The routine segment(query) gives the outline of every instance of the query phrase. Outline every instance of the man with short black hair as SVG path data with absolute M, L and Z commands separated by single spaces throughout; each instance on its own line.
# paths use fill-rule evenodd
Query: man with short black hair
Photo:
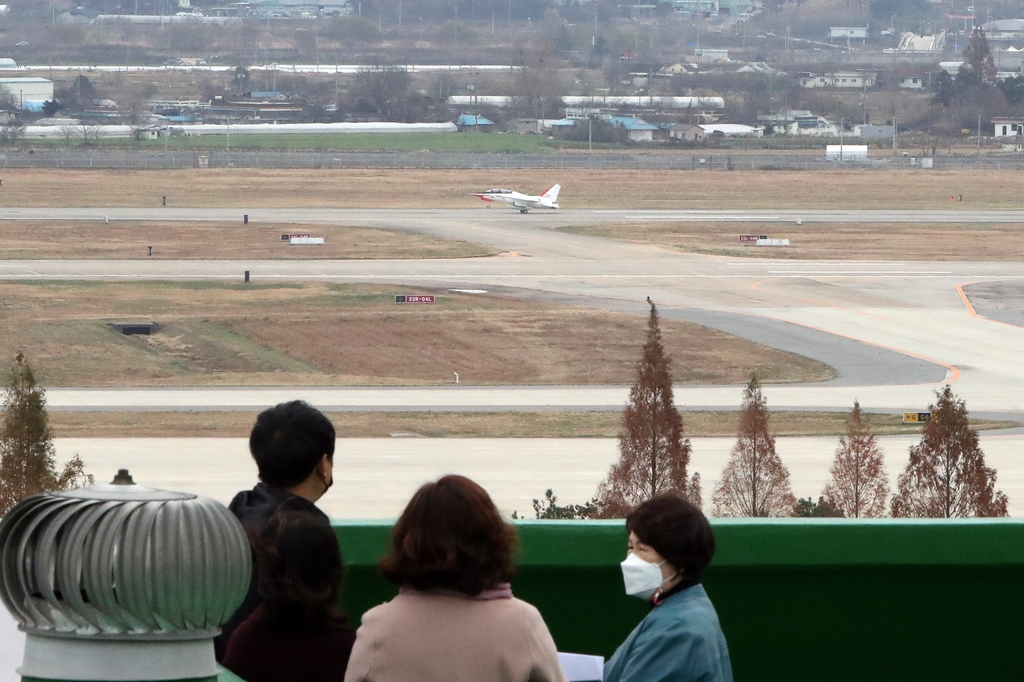
M 333 459 L 335 447 L 335 429 L 325 415 L 304 401 L 298 400 L 279 404 L 260 413 L 250 434 L 249 448 L 258 468 L 259 482 L 253 489 L 239 492 L 228 507 L 241 522 L 251 540 L 260 536 L 275 513 L 282 509 L 308 513 L 327 520 L 327 516 L 315 504 L 333 484 Z M 260 605 L 254 573 L 246 598 L 215 640 L 216 660 L 223 660 L 232 631 Z

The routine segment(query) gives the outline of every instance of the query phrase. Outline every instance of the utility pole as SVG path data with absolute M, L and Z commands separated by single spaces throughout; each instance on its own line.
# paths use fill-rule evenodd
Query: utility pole
M 893 143 L 892 141 L 893 155 L 896 156 L 898 148 L 897 137 L 897 118 L 894 113 L 893 120 Z
M 981 130 L 981 115 L 978 115 L 977 132 L 977 154 L 980 155 Z

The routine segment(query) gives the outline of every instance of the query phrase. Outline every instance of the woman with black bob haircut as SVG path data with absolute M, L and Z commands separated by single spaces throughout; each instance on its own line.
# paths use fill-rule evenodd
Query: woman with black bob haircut
M 715 550 L 715 540 L 710 524 L 700 509 L 681 496 L 674 494 L 662 494 L 638 506 L 627 517 L 628 555 L 621 564 L 626 594 L 652 602 L 651 610 L 605 665 L 604 682 L 656 682 L 664 680 L 675 682 L 732 682 L 733 678 L 727 644 L 715 610 L 700 581 L 704 570 L 711 560 Z
M 262 604 L 234 631 L 228 645 L 223 665 L 248 682 L 338 682 L 343 679 L 355 637 L 355 631 L 346 625 L 345 614 L 339 606 L 343 579 L 342 559 L 336 535 L 326 519 L 303 511 L 283 509 L 272 516 L 265 531 L 255 540 L 256 556 L 256 585 Z
M 514 572 L 512 559 L 516 544 L 515 530 L 505 522 L 484 488 L 463 476 L 450 475 L 422 486 L 415 494 L 391 532 L 391 553 L 378 564 L 384 577 L 401 587 L 396 598 L 364 613 L 344 682 L 565 682 L 553 640 L 537 608 L 513 597 L 510 582 Z

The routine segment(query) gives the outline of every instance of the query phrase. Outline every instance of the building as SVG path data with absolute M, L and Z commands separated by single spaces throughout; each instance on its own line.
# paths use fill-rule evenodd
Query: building
M 455 122 L 459 132 L 489 132 L 493 130 L 495 126 L 494 122 L 481 116 L 475 115 L 461 114 Z
M 773 134 L 800 136 L 823 137 L 837 137 L 839 133 L 838 127 L 823 117 L 806 110 L 787 110 L 779 113 L 758 116 L 758 122 L 763 124 L 766 129 Z
M 868 35 L 868 26 L 863 27 L 829 27 L 829 36 L 830 42 L 837 40 L 848 42 L 858 40 L 864 44 Z
M 994 137 L 998 138 L 1003 137 L 1016 137 L 1024 135 L 1024 120 L 1017 118 L 995 118 L 992 120 L 994 132 Z
M 506 131 L 510 133 L 521 134 L 541 134 L 543 131 L 543 120 L 534 118 L 526 118 L 524 119 L 515 119 L 507 122 L 506 127 Z
M 985 33 L 986 39 L 990 41 L 1018 41 L 1024 39 L 1024 19 L 1006 19 L 987 22 L 980 27 Z
M 854 127 L 852 137 L 859 137 L 866 140 L 892 140 L 894 133 L 894 127 L 890 125 L 876 126 L 878 125 L 860 125 Z
M 54 93 L 53 82 L 47 79 L 36 77 L 0 78 L 0 86 L 6 88 L 17 102 L 21 109 L 32 110 L 40 110 L 44 101 L 53 101 Z
M 899 78 L 899 88 L 906 89 L 923 89 L 925 86 L 924 79 L 920 76 L 903 76 Z
M 798 74 L 799 85 L 803 88 L 825 88 L 829 87 L 838 88 L 870 88 L 875 86 L 878 72 L 859 70 L 853 71 L 836 72 L 822 75 L 806 72 Z
M 729 49 L 696 48 L 694 54 L 694 61 L 698 64 L 709 64 L 729 62 Z
M 710 17 L 719 13 L 720 7 L 719 0 L 674 0 L 672 4 L 675 12 L 686 15 L 697 16 Z
M 704 140 L 707 134 L 702 126 L 689 124 L 678 124 L 671 127 L 668 132 L 669 138 L 682 140 L 688 142 L 700 142 Z
M 649 123 L 637 117 L 613 116 L 609 118 L 609 123 L 616 126 L 621 126 L 626 129 L 629 140 L 635 142 L 652 142 L 654 138 L 654 132 L 659 130 L 658 126 Z

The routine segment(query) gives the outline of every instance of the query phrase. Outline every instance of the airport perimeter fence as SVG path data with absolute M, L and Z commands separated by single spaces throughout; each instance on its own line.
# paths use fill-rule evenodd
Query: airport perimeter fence
M 996 154 L 973 156 L 940 156 L 932 159 L 909 156 L 891 156 L 847 161 L 827 160 L 821 156 L 791 155 L 778 153 L 730 154 L 714 150 L 696 154 L 691 151 L 652 153 L 585 153 L 550 154 L 345 152 L 209 151 L 184 150 L 168 151 L 97 149 L 85 150 L 34 149 L 30 150 L 9 150 L 0 154 L 0 167 L 11 168 L 124 169 L 241 168 L 306 169 L 354 168 L 359 169 L 580 169 L 730 171 L 735 170 L 862 170 L 925 169 L 929 159 L 934 169 L 1024 170 L 1024 154 Z

